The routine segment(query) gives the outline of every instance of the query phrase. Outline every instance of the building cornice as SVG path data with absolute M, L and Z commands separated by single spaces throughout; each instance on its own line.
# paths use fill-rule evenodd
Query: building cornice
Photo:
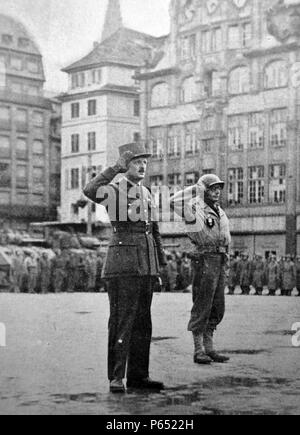
M 162 77 L 165 76 L 178 74 L 180 71 L 180 69 L 176 67 L 170 67 L 172 68 L 168 68 L 156 71 L 149 72 L 143 73 L 138 73 L 133 77 L 137 80 L 145 80 Z
M 60 102 L 67 102 L 75 100 L 85 99 L 97 96 L 100 96 L 109 94 L 128 95 L 132 97 L 135 97 L 139 95 L 139 91 L 138 88 L 133 87 L 117 86 L 111 85 L 107 85 L 97 90 L 93 90 L 84 92 L 80 92 L 72 94 L 66 94 L 59 96 Z
M 0 101 L 2 101 L 10 103 L 19 104 L 23 106 L 27 106 L 38 107 L 51 111 L 52 111 L 52 108 L 50 100 L 46 98 L 42 97 L 36 97 L 27 95 L 19 94 L 14 93 L 8 90 L 0 90 Z
M 244 53 L 244 57 L 246 58 L 263 57 L 267 55 L 271 55 L 285 53 L 300 49 L 300 44 L 296 42 L 291 43 L 267 48 L 262 48 L 251 50 L 248 51 Z
M 118 66 L 123 68 L 132 69 L 141 68 L 142 64 L 133 63 L 131 64 L 126 62 L 116 61 L 111 60 L 109 61 L 104 61 L 100 62 L 88 63 L 79 67 L 73 67 L 75 68 L 70 67 L 64 68 L 60 71 L 70 74 L 84 71 L 96 68 L 104 67 L 109 66 Z

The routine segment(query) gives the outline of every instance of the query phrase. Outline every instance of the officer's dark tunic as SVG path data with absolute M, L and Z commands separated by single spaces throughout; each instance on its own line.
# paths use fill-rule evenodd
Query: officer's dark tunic
M 118 171 L 113 168 L 109 168 L 89 183 L 84 190 L 85 195 L 94 202 L 105 205 L 111 220 L 113 228 L 113 235 L 110 241 L 107 257 L 103 269 L 103 278 L 107 281 L 107 285 L 110 302 L 108 371 L 109 380 L 125 378 L 127 362 L 127 378 L 131 380 L 139 380 L 149 377 L 149 359 L 152 334 L 151 309 L 152 297 L 154 284 L 160 271 L 160 266 L 166 263 L 157 221 L 151 221 L 151 209 L 153 205 L 150 192 L 144 187 L 135 185 L 124 178 L 118 182 L 112 183 Z M 109 186 L 107 193 L 111 196 L 109 202 L 99 189 L 104 186 Z M 140 218 L 132 218 L 135 210 Z

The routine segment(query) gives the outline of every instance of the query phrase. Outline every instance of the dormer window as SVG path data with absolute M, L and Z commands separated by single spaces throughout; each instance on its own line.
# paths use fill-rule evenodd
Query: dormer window
M 5 45 L 9 45 L 13 43 L 13 36 L 9 34 L 2 34 L 2 43 L 7 44 Z
M 19 38 L 18 41 L 18 47 L 23 48 L 27 48 L 29 46 L 30 42 L 31 41 L 27 38 Z

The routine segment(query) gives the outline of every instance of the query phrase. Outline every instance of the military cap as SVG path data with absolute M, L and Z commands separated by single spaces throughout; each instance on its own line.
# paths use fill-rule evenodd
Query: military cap
M 119 149 L 120 157 L 121 157 L 125 158 L 127 166 L 133 159 L 134 159 L 143 157 L 148 158 L 152 156 L 152 154 L 146 149 L 146 145 L 142 142 L 134 142 L 136 143 L 131 143 L 120 146 Z

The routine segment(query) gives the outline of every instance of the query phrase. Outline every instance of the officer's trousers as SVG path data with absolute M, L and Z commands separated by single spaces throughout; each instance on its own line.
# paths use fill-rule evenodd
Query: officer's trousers
M 218 254 L 207 254 L 200 257 L 198 261 L 193 261 L 193 306 L 191 314 L 191 318 L 188 326 L 188 330 L 197 334 L 203 334 L 207 331 L 215 331 L 217 327 L 223 319 L 225 312 L 225 284 L 226 280 L 225 261 L 225 256 Z
M 150 348 L 152 336 L 151 306 L 153 295 L 153 287 L 154 279 L 145 275 L 144 277 L 122 277 L 107 280 L 107 286 L 110 303 L 109 338 L 108 353 L 108 377 L 110 381 L 114 379 L 124 379 L 126 376 L 126 363 L 127 365 L 127 379 L 134 380 L 140 380 L 149 377 Z

